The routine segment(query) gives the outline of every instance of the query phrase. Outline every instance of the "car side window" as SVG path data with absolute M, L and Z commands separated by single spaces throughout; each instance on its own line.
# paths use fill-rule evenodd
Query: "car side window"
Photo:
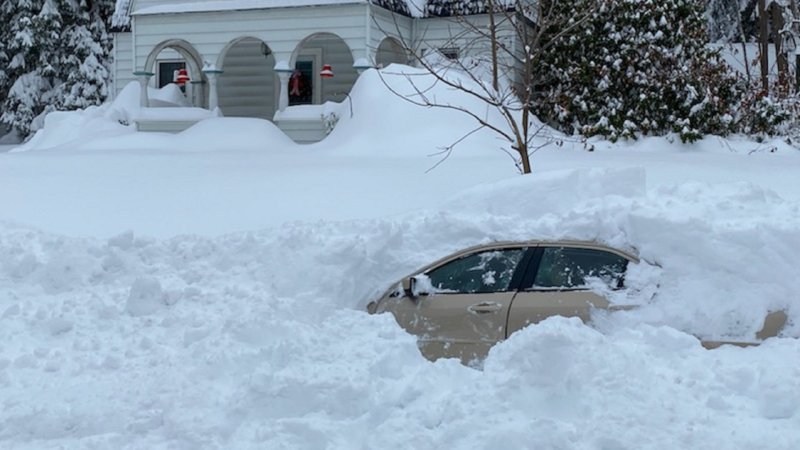
M 492 250 L 471 254 L 445 264 L 431 270 L 426 273 L 430 280 L 433 287 L 437 293 L 487 293 L 508 291 L 516 268 L 526 252 L 527 248 L 513 248 L 515 249 Z
M 620 256 L 606 251 L 592 249 L 561 247 L 545 247 L 534 281 L 533 289 L 577 289 L 586 288 L 594 280 L 599 280 L 612 288 L 621 288 L 628 260 Z

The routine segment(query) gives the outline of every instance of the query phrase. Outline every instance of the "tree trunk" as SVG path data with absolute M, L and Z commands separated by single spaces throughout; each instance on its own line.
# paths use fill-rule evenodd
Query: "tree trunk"
M 798 4 L 797 0 L 790 0 L 789 5 L 791 13 L 791 17 L 793 21 L 790 28 L 795 48 L 792 55 L 786 55 L 791 58 L 786 62 L 794 65 L 795 78 L 790 80 L 793 84 L 792 91 L 795 92 L 800 84 L 797 77 L 800 77 L 800 60 L 797 55 L 797 45 L 800 44 L 797 39 L 800 39 L 800 28 L 797 21 L 800 17 L 800 11 L 798 8 Z
M 528 141 L 522 142 L 519 151 L 523 174 L 527 174 L 531 173 L 530 156 L 528 146 Z M 522 113 L 522 136 L 527 139 L 529 135 L 530 111 L 528 103 L 529 99 L 526 99 L 526 104 L 523 108 Z
M 777 64 L 781 86 L 788 78 L 788 61 L 786 56 L 783 52 L 781 31 L 784 26 L 784 21 L 782 7 L 774 2 L 770 6 L 772 18 L 772 38 L 775 45 L 776 57 Z
M 492 79 L 492 86 L 495 91 L 499 90 L 498 59 L 498 45 L 496 29 L 494 0 L 488 0 L 487 5 L 488 11 L 490 32 L 491 48 Z
M 766 9 L 766 0 L 758 0 L 758 10 L 760 30 L 760 56 L 761 68 L 762 88 L 765 93 L 769 93 L 769 42 L 768 21 L 768 17 Z
M 750 68 L 750 61 L 748 56 L 747 45 L 747 40 L 744 29 L 740 13 L 738 13 L 738 0 L 730 0 L 736 5 L 737 11 L 737 22 L 741 39 L 741 43 L 742 47 L 744 62 L 744 66 L 747 79 L 748 85 L 749 86 L 752 79 Z

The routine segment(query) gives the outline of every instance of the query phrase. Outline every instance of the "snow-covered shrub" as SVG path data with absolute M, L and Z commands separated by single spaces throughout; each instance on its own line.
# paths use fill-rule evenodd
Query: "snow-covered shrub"
M 321 114 L 321 118 L 323 125 L 325 134 L 327 135 L 331 133 L 340 119 L 339 115 L 335 112 L 331 111 L 326 113 Z
M 487 0 L 371 0 L 372 3 L 401 14 L 417 17 L 455 17 L 487 13 L 491 2 Z M 496 10 L 508 10 L 522 7 L 528 8 L 535 4 L 535 0 L 494 0 L 493 4 Z
M 777 135 L 796 135 L 800 130 L 800 100 L 797 95 L 791 92 L 792 90 L 788 83 L 781 84 L 777 83 L 771 86 L 770 94 L 766 94 L 761 88 L 759 82 L 755 81 L 751 87 L 744 96 L 738 108 L 737 121 L 737 131 L 760 138 Z
M 702 2 L 691 0 L 550 0 L 556 14 L 544 31 L 550 36 L 557 36 L 566 27 L 577 26 L 579 31 L 556 39 L 554 45 L 543 52 L 540 66 L 542 83 L 537 89 L 541 92 L 537 107 L 539 116 L 565 131 L 576 132 L 589 136 L 602 135 L 613 140 L 648 135 L 679 134 L 683 141 L 693 141 L 708 133 L 724 135 L 734 130 L 735 122 L 732 113 L 741 93 L 742 85 L 717 52 L 708 48 Z M 575 24 L 574 11 L 595 8 L 589 20 Z

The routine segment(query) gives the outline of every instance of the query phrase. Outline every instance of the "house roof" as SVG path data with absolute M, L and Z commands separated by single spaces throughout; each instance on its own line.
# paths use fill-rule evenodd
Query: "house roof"
M 486 1 L 474 0 L 467 1 L 463 0 L 209 0 L 189 2 L 176 2 L 147 7 L 131 12 L 133 0 L 116 0 L 115 12 L 112 18 L 112 25 L 116 30 L 129 28 L 131 14 L 140 15 L 192 12 L 220 11 L 330 5 L 337 4 L 372 3 L 390 10 L 412 17 L 441 16 L 480 14 L 486 11 Z M 514 3 L 514 0 L 499 0 L 499 2 L 509 5 Z
M 327 5 L 368 3 L 368 0 L 209 0 L 205 1 L 197 1 L 189 3 L 169 3 L 161 5 L 151 6 L 136 10 L 132 15 L 145 15 L 171 13 L 200 12 L 242 10 L 279 8 L 311 6 L 323 6 Z

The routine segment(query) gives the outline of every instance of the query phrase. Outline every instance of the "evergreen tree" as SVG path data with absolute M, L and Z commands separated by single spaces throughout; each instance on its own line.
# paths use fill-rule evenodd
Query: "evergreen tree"
M 10 85 L 3 106 L 3 113 L 0 120 L 23 134 L 27 134 L 31 122 L 44 108 L 43 104 L 50 100 L 47 94 L 52 88 L 46 77 L 52 74 L 52 66 L 45 56 L 54 33 L 60 28 L 59 17 L 52 3 L 33 0 L 21 0 L 3 3 L 3 8 L 11 20 L 7 48 L 10 60 L 6 70 Z
M 73 13 L 74 18 L 71 25 L 64 31 L 64 42 L 67 50 L 61 62 L 63 83 L 60 88 L 62 92 L 59 96 L 60 108 L 69 109 L 84 108 L 102 103 L 108 97 L 108 83 L 110 79 L 109 65 L 112 39 L 107 31 L 114 4 L 110 1 L 99 1 L 89 2 L 82 0 Z
M 0 121 L 14 128 L 23 136 L 30 132 L 32 120 L 41 114 L 54 109 L 77 109 L 100 103 L 106 99 L 108 88 L 111 40 L 108 30 L 108 22 L 114 7 L 113 0 L 5 0 L 0 7 L 0 14 L 11 25 L 3 30 L 8 38 L 0 49 L 0 61 L 7 60 L 6 69 L 0 76 L 0 93 L 4 93 Z
M 8 68 L 10 60 L 8 45 L 11 38 L 10 32 L 12 27 L 6 26 L 2 26 L 0 29 L 0 99 L 6 98 L 10 86 Z M 0 4 L 0 23 L 5 24 L 11 24 L 11 18 L 7 11 L 7 5 L 3 3 L 4 4 Z
M 592 19 L 581 24 L 580 33 L 557 41 L 544 53 L 540 66 L 544 82 L 536 88 L 541 94 L 537 107 L 539 116 L 568 132 L 577 132 L 588 136 L 602 135 L 615 140 L 621 137 L 634 138 L 639 135 L 660 135 L 676 131 L 684 141 L 695 140 L 707 133 L 726 134 L 733 130 L 733 107 L 740 95 L 738 80 L 717 53 L 707 48 L 704 13 L 701 3 L 693 0 L 603 0 L 602 7 L 594 13 Z M 572 12 L 588 0 L 550 0 L 561 18 L 548 32 L 557 33 L 558 29 L 571 22 Z

